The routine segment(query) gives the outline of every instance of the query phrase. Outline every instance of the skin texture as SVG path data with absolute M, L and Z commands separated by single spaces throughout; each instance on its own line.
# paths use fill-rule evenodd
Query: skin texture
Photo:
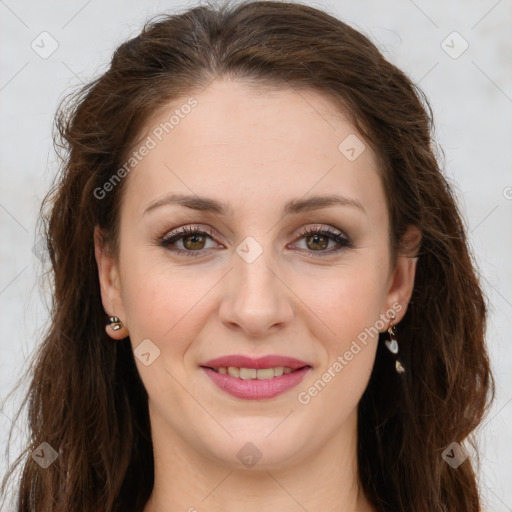
M 125 326 L 118 331 L 106 330 L 114 340 L 129 336 L 134 348 L 148 338 L 161 352 L 148 367 L 136 358 L 136 364 L 148 393 L 155 458 L 155 488 L 144 512 L 180 510 L 244 511 L 374 511 L 358 488 L 357 473 L 357 407 L 373 368 L 378 338 L 373 336 L 310 402 L 302 405 L 296 395 L 312 386 L 351 346 L 353 341 L 395 305 L 396 325 L 404 316 L 413 287 L 416 259 L 400 256 L 395 267 L 391 267 L 385 194 L 370 145 L 352 162 L 338 150 L 339 143 L 356 130 L 327 99 L 316 93 L 286 89 L 263 93 L 240 82 L 217 80 L 195 97 L 199 104 L 129 173 L 121 209 L 119 259 L 114 258 L 102 245 L 99 228 L 94 234 L 103 306 L 109 315 L 117 315 Z M 292 356 L 309 363 L 313 368 L 298 387 L 277 397 L 259 401 L 234 398 L 215 387 L 199 365 L 212 358 L 231 354 L 244 354 L 256 357 L 268 354 Z M 210 197 L 229 204 L 234 216 L 201 212 L 177 205 L 160 206 L 143 215 L 147 205 L 171 192 Z M 281 210 L 288 200 L 336 193 L 359 201 L 364 209 L 339 205 L 282 217 Z M 211 229 L 214 237 L 195 240 L 179 239 L 170 247 L 202 253 L 197 258 L 174 254 L 158 242 L 177 227 L 196 225 L 200 230 Z M 348 235 L 353 246 L 334 252 L 336 241 L 296 235 L 301 227 L 330 228 Z M 253 237 L 264 252 L 250 264 L 235 251 L 246 237 Z M 250 441 L 262 456 L 251 468 L 242 464 L 236 453 Z M 178 105 L 174 104 L 150 121 L 149 129 L 168 119 Z

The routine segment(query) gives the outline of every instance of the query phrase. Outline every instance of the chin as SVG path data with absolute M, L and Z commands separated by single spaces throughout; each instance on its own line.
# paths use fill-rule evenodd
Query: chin
M 233 438 L 224 437 L 223 442 L 210 447 L 210 458 L 215 458 L 217 462 L 232 469 L 257 471 L 262 470 L 274 470 L 284 468 L 298 460 L 298 454 L 306 442 L 284 430 L 278 434 L 267 428 L 255 429 L 253 423 L 253 428 L 242 431 L 237 435 L 233 434 Z M 273 421 L 273 429 L 280 423 Z

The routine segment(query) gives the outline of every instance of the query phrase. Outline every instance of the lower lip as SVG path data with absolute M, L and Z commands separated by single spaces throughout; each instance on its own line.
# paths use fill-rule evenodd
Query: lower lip
M 212 381 L 222 390 L 229 394 L 238 398 L 253 400 L 272 398 L 282 394 L 286 392 L 299 384 L 311 367 L 307 366 L 293 372 L 269 379 L 263 380 L 251 379 L 253 380 L 246 380 L 231 376 L 228 374 L 222 374 L 206 367 L 201 367 Z

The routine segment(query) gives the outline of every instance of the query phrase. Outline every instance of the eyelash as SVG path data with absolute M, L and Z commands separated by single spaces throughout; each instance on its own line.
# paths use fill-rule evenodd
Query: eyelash
M 318 235 L 326 236 L 331 240 L 337 243 L 339 248 L 321 251 L 307 251 L 309 256 L 315 258 L 330 255 L 352 247 L 352 243 L 350 239 L 342 233 L 329 227 L 325 227 L 321 228 L 314 226 L 312 227 L 302 228 L 297 235 L 299 239 L 307 236 Z M 202 230 L 195 227 L 187 226 L 179 229 L 160 239 L 159 245 L 172 252 L 178 255 L 183 255 L 191 257 L 199 257 L 204 253 L 204 249 L 194 251 L 171 248 L 167 247 L 182 238 L 193 235 L 207 236 L 213 239 L 215 235 L 207 230 Z

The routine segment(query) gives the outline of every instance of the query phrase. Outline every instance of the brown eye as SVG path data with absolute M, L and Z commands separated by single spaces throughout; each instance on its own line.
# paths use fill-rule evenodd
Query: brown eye
M 320 234 L 316 234 L 305 237 L 308 248 L 314 251 L 322 250 L 327 248 L 331 239 L 324 235 Z
M 299 233 L 299 237 L 306 247 L 300 250 L 312 256 L 325 256 L 333 254 L 352 247 L 352 242 L 343 232 L 329 228 L 314 228 L 310 227 L 304 229 Z M 208 240 L 214 241 L 213 235 L 194 227 L 186 227 L 174 231 L 164 238 L 160 239 L 160 245 L 168 250 L 180 255 L 193 256 L 199 256 L 204 255 L 206 250 L 214 247 L 207 247 Z M 331 241 L 335 247 L 328 248 Z
M 203 249 L 206 242 L 206 240 L 204 236 L 200 234 L 194 234 L 182 237 L 183 242 L 183 246 L 187 249 L 194 250 L 198 250 Z
M 315 257 L 327 256 L 348 249 L 352 247 L 352 241 L 342 232 L 329 227 L 321 226 L 315 226 L 303 228 L 298 234 L 300 241 L 306 247 L 300 247 L 306 254 Z M 328 246 L 332 241 L 332 247 Z
M 180 255 L 193 256 L 199 256 L 204 255 L 207 249 L 212 248 L 206 246 L 208 240 L 213 240 L 213 236 L 208 233 L 192 227 L 185 227 L 174 231 L 160 240 L 160 245 L 168 250 Z M 177 245 L 179 247 L 172 247 Z

